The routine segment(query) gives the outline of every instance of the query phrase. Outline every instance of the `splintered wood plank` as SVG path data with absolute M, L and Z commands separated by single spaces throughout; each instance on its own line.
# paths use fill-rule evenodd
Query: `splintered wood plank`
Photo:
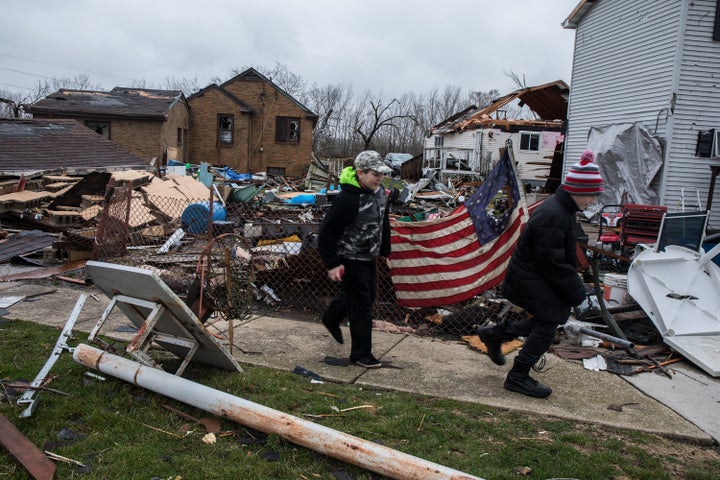
M 54 479 L 56 467 L 54 463 L 45 456 L 43 452 L 39 449 L 12 424 L 7 418 L 0 414 L 0 442 L 11 455 L 18 460 L 33 478 L 37 480 L 50 480 Z

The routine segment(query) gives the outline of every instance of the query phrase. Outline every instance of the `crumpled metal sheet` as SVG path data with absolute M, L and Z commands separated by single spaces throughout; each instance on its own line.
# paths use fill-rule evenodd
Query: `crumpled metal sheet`
M 663 165 L 663 152 L 660 140 L 639 123 L 622 123 L 600 127 L 592 127 L 589 132 L 587 146 L 595 155 L 595 160 L 605 181 L 605 189 L 598 199 L 598 205 L 630 203 L 656 205 L 658 201 L 658 193 L 650 186 Z M 570 159 L 566 163 L 576 163 Z M 628 196 L 623 200 L 625 192 Z
M 57 236 L 38 230 L 28 230 L 19 232 L 0 244 L 0 263 L 6 262 L 15 256 L 26 255 L 41 252 L 45 248 L 52 245 L 57 240 Z

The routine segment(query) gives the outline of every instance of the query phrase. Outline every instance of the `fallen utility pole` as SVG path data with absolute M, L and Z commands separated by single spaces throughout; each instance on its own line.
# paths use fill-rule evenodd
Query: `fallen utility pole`
M 410 480 L 483 480 L 477 477 L 332 429 L 208 387 L 156 368 L 147 366 L 84 344 L 80 344 L 74 349 L 73 357 L 76 362 L 138 386 L 169 397 L 263 432 L 276 434 L 296 444 L 393 479 Z

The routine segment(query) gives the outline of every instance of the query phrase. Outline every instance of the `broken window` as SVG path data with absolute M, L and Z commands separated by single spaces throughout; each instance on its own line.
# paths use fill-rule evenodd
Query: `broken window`
M 698 131 L 698 137 L 696 146 L 695 157 L 712 157 L 714 136 L 715 136 L 713 129 L 706 131 Z
M 520 145 L 520 151 L 539 151 L 540 139 L 540 133 L 521 132 Z
M 279 142 L 299 142 L 300 138 L 300 120 L 296 117 L 276 117 L 276 131 L 275 140 Z
M 217 127 L 218 143 L 220 145 L 233 145 L 233 136 L 234 115 L 223 114 L 219 114 L 218 117 L 218 129 Z
M 92 121 L 84 121 L 85 125 L 89 128 L 103 137 L 110 140 L 110 122 Z

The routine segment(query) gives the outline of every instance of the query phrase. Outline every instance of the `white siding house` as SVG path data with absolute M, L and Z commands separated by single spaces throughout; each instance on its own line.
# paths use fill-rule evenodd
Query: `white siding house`
M 712 139 L 712 130 L 720 131 L 720 29 L 720 0 L 582 0 L 563 23 L 564 28 L 576 29 L 564 164 L 564 174 L 575 163 L 586 146 L 591 128 L 626 123 L 638 123 L 661 139 L 663 166 L 653 182 L 658 194 L 658 204 L 667 206 L 670 212 L 680 204 L 683 193 L 699 191 L 703 210 L 712 196 L 710 227 L 720 227 L 720 193 L 710 192 L 711 179 L 720 167 L 720 157 L 713 157 L 707 139 Z
M 548 84 L 522 89 L 502 97 L 483 109 L 471 107 L 456 114 L 430 129 L 425 139 L 423 168 L 439 170 L 441 178 L 452 174 L 485 176 L 500 157 L 508 139 L 512 139 L 513 151 L 521 181 L 538 186 L 544 185 L 548 179 L 555 148 L 565 140 L 563 132 L 569 88 L 562 80 Z M 513 102 L 521 102 L 532 112 L 531 119 L 506 119 L 501 110 Z

